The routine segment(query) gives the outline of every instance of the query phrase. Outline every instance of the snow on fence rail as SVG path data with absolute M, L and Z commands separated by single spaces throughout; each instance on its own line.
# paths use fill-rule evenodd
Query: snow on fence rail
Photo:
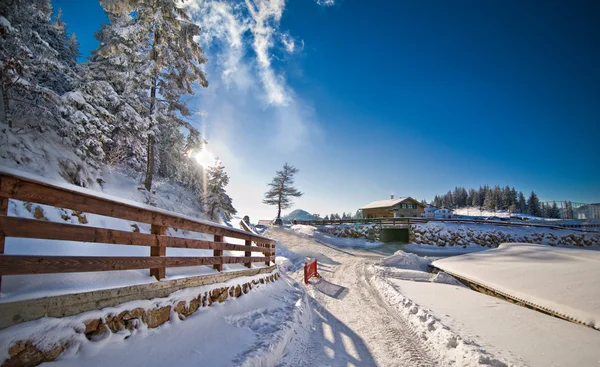
M 274 261 L 275 241 L 259 235 L 186 216 L 67 184 L 52 182 L 43 178 L 0 167 L 0 288 L 2 275 L 12 275 L 150 269 L 150 275 L 159 280 L 165 277 L 165 268 L 173 267 L 208 265 L 219 271 L 223 271 L 223 264 L 242 263 L 250 269 L 252 263 L 263 262 L 267 265 Z M 150 257 L 116 256 L 60 256 L 4 255 L 5 237 L 57 240 L 150 247 Z M 9 199 L 31 202 L 126 220 L 151 224 L 151 229 L 149 234 L 13 217 L 8 217 L 8 205 Z M 214 251 L 212 257 L 166 257 L 166 247 L 193 249 L 206 249 Z M 166 236 L 167 227 L 214 235 L 213 241 Z M 245 240 L 245 245 L 231 244 L 223 241 L 225 236 Z M 244 251 L 244 256 L 223 256 L 223 250 Z M 264 256 L 252 256 L 252 252 L 260 252 Z

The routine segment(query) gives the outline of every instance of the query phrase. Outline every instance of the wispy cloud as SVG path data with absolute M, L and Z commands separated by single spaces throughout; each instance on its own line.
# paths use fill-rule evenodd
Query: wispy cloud
M 309 141 L 313 132 L 318 130 L 316 117 L 309 104 L 297 96 L 286 80 L 284 63 L 274 54 L 283 52 L 292 54 L 303 49 L 303 42 L 298 46 L 293 36 L 286 30 L 280 30 L 280 21 L 286 5 L 284 0 L 247 0 L 243 1 L 191 0 L 185 5 L 203 29 L 199 40 L 207 53 L 208 58 L 207 71 L 210 83 L 209 89 L 201 93 L 213 96 L 210 108 L 200 101 L 200 108 L 208 113 L 208 121 L 215 117 L 215 111 L 220 99 L 229 101 L 234 94 L 238 104 L 229 104 L 247 116 L 252 115 L 248 109 L 256 109 L 256 103 L 263 110 L 262 117 L 268 116 L 269 126 L 265 126 L 272 134 L 271 144 L 277 150 L 288 151 L 300 148 L 305 141 Z M 257 125 L 265 125 L 263 121 Z
M 287 34 L 283 34 L 281 38 L 281 40 L 284 46 L 286 51 L 289 53 L 293 53 L 295 49 L 295 42 L 293 38 Z
M 335 0 L 316 0 L 316 2 L 318 5 L 327 6 L 331 6 L 335 5 Z
M 246 205 L 239 200 L 251 200 L 246 197 L 249 184 L 262 189 L 265 179 L 286 160 L 293 160 L 298 153 L 313 150 L 315 142 L 319 142 L 321 136 L 318 119 L 310 101 L 298 95 L 286 80 L 286 57 L 277 57 L 283 54 L 294 56 L 304 49 L 304 41 L 296 41 L 294 37 L 302 37 L 281 29 L 280 22 L 287 3 L 283 0 L 247 0 L 243 1 L 191 0 L 184 4 L 192 14 L 192 18 L 203 28 L 199 41 L 207 54 L 208 62 L 205 66 L 209 82 L 209 88 L 198 90 L 198 97 L 193 100 L 197 108 L 207 112 L 202 119 L 202 129 L 212 151 L 222 159 L 231 177 L 231 184 L 228 190 L 243 209 Z M 260 207 L 261 193 L 252 193 L 257 202 L 248 202 L 247 206 Z M 254 164 L 261 161 L 260 167 Z

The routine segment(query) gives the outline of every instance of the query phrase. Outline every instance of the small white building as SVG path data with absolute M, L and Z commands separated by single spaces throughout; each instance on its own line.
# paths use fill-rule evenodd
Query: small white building
M 443 219 L 445 219 L 452 218 L 453 214 L 453 213 L 451 209 L 447 209 L 444 208 L 434 211 L 434 218 Z
M 427 218 L 435 218 L 435 212 L 440 209 L 438 208 L 433 206 L 429 206 L 424 209 L 424 217 Z

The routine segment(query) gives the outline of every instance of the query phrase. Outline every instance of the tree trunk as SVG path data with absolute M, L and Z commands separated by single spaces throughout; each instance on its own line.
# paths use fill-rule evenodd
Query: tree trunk
M 150 135 L 148 136 L 147 159 L 147 168 L 145 182 L 145 186 L 146 190 L 151 191 L 153 176 L 155 166 L 154 157 L 155 156 L 154 149 L 155 146 L 154 141 L 154 135 Z
M 145 187 L 149 192 L 152 186 L 153 176 L 155 168 L 155 141 L 154 132 L 150 132 L 148 135 L 147 162 L 147 168 L 145 182 Z M 150 107 L 150 129 L 154 129 L 154 118 L 153 120 L 155 102 L 156 100 L 157 78 L 155 75 L 153 82 L 150 93 L 151 100 Z
M 155 140 L 154 133 L 153 131 L 148 134 L 147 168 L 145 182 L 145 186 L 146 190 L 151 191 L 152 184 L 155 165 Z M 154 112 L 156 100 L 156 94 L 158 75 L 158 71 L 154 70 L 150 95 L 151 98 L 149 112 L 150 124 L 149 128 L 151 131 L 154 127 Z M 155 46 L 158 39 L 158 31 L 155 29 L 154 37 L 154 41 L 151 52 L 152 60 L 156 63 L 157 56 Z
M 282 187 L 280 189 L 278 200 L 278 211 L 277 220 L 280 220 L 281 212 L 281 204 L 282 200 L 283 184 Z
M 1 86 L 2 92 L 3 101 L 4 113 L 4 117 L 10 129 L 11 128 L 13 127 L 12 118 L 10 111 L 9 104 L 8 93 L 7 95 L 8 90 L 5 84 L 2 84 L 2 88 Z

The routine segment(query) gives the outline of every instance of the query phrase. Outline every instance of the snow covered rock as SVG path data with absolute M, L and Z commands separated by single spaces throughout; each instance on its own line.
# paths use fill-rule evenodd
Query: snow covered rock
M 488 247 L 496 247 L 505 242 L 518 242 L 542 244 L 553 246 L 575 246 L 579 247 L 600 246 L 600 232 L 577 232 L 569 230 L 558 230 L 545 228 L 525 227 L 503 227 L 490 224 L 467 224 L 445 223 L 412 224 L 408 242 L 419 244 L 425 244 L 441 246 L 466 246 L 473 244 Z

